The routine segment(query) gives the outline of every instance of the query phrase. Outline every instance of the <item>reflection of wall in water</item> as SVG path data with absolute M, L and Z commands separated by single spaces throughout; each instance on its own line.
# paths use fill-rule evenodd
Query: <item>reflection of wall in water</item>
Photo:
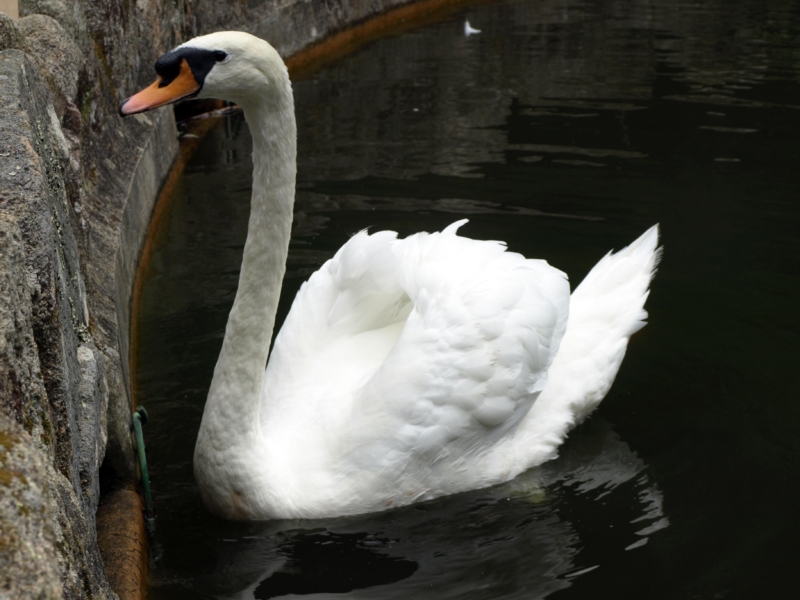
M 724 96 L 736 87 L 763 80 L 765 69 L 798 62 L 800 50 L 780 34 L 785 12 L 793 8 L 790 1 L 723 3 L 699 5 L 662 0 L 658 2 L 602 1 L 594 3 L 547 0 L 532 2 L 509 2 L 506 6 L 470 9 L 469 18 L 483 33 L 465 38 L 460 20 L 440 24 L 438 36 L 411 33 L 379 41 L 312 80 L 295 83 L 300 136 L 300 178 L 356 179 L 370 175 L 407 179 L 426 172 L 467 175 L 470 163 L 500 161 L 508 132 L 491 127 L 503 126 L 514 98 L 527 105 L 581 106 L 580 100 L 609 100 L 609 109 L 624 110 L 620 102 L 647 101 L 662 93 L 701 92 Z M 686 90 L 658 90 L 657 71 L 669 69 L 672 78 L 686 83 Z M 400 145 L 404 148 L 402 164 L 395 158 Z M 324 167 L 315 160 L 315 156 L 326 156 Z M 313 120 L 314 127 L 303 126 Z

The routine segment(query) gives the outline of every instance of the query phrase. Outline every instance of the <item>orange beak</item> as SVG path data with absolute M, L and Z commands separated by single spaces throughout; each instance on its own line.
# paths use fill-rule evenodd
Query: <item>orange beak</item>
M 178 76 L 166 84 L 161 77 L 148 87 L 122 102 L 119 108 L 120 116 L 125 116 L 146 111 L 183 99 L 197 92 L 201 86 L 197 81 L 186 59 L 182 59 Z

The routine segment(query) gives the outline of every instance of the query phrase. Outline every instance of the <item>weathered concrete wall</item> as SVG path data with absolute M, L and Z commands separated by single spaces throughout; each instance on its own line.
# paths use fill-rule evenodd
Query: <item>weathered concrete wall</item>
M 140 506 L 130 432 L 129 361 L 130 302 L 135 269 L 155 198 L 177 152 L 174 120 L 169 109 L 123 120 L 116 113 L 120 100 L 152 80 L 152 65 L 157 56 L 192 36 L 223 28 L 243 28 L 271 40 L 286 57 L 339 29 L 410 0 L 251 0 L 245 3 L 198 0 L 118 2 L 114 0 L 21 0 L 18 22 L 0 14 L 0 598 L 114 598 L 139 596 L 146 560 L 141 521 L 135 513 Z M 102 529 L 105 565 L 98 549 L 97 528 Z M 129 549 L 120 540 L 133 539 Z

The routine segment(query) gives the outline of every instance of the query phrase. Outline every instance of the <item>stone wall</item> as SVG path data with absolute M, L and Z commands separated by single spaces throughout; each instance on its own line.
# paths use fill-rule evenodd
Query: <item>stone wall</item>
M 114 258 L 119 244 L 121 215 L 129 197 L 133 173 L 156 126 L 150 119 L 121 123 L 115 112 L 119 95 L 139 84 L 140 63 L 175 44 L 183 32 L 171 27 L 146 46 L 142 32 L 154 23 L 174 23 L 175 15 L 153 5 L 147 13 L 125 12 L 117 2 L 22 2 L 22 18 L 15 22 L 0 14 L 0 273 L 3 279 L 0 300 L 0 522 L 0 598 L 113 598 L 97 544 L 95 516 L 101 496 L 100 465 L 106 464 L 106 486 L 134 490 L 136 481 L 129 425 L 130 405 L 121 367 L 116 310 Z M 169 159 L 152 177 L 159 180 L 169 167 Z
M 130 300 L 136 266 L 155 198 L 177 152 L 174 119 L 168 108 L 122 121 L 116 113 L 120 101 L 153 79 L 152 64 L 158 56 L 191 36 L 223 28 L 242 28 L 266 37 L 287 57 L 343 27 L 410 0 L 251 0 L 245 3 L 196 0 L 119 2 L 115 0 L 21 0 L 19 21 L 0 14 L 0 598 L 110 598 L 139 596 L 146 559 L 130 428 L 129 361 Z M 116 542 L 127 537 L 136 541 L 128 551 Z M 98 550 L 98 525 L 104 554 Z

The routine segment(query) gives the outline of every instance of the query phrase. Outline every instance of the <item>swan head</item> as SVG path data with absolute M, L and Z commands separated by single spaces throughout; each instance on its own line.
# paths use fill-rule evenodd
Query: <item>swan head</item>
M 158 77 L 153 84 L 122 102 L 119 108 L 120 115 L 125 116 L 146 111 L 181 100 L 192 98 L 216 98 L 232 101 L 244 107 L 268 99 L 271 91 L 281 89 L 289 84 L 287 71 L 284 63 L 274 48 L 264 40 L 243 32 L 225 31 L 197 37 L 177 47 L 157 60 L 154 66 Z

